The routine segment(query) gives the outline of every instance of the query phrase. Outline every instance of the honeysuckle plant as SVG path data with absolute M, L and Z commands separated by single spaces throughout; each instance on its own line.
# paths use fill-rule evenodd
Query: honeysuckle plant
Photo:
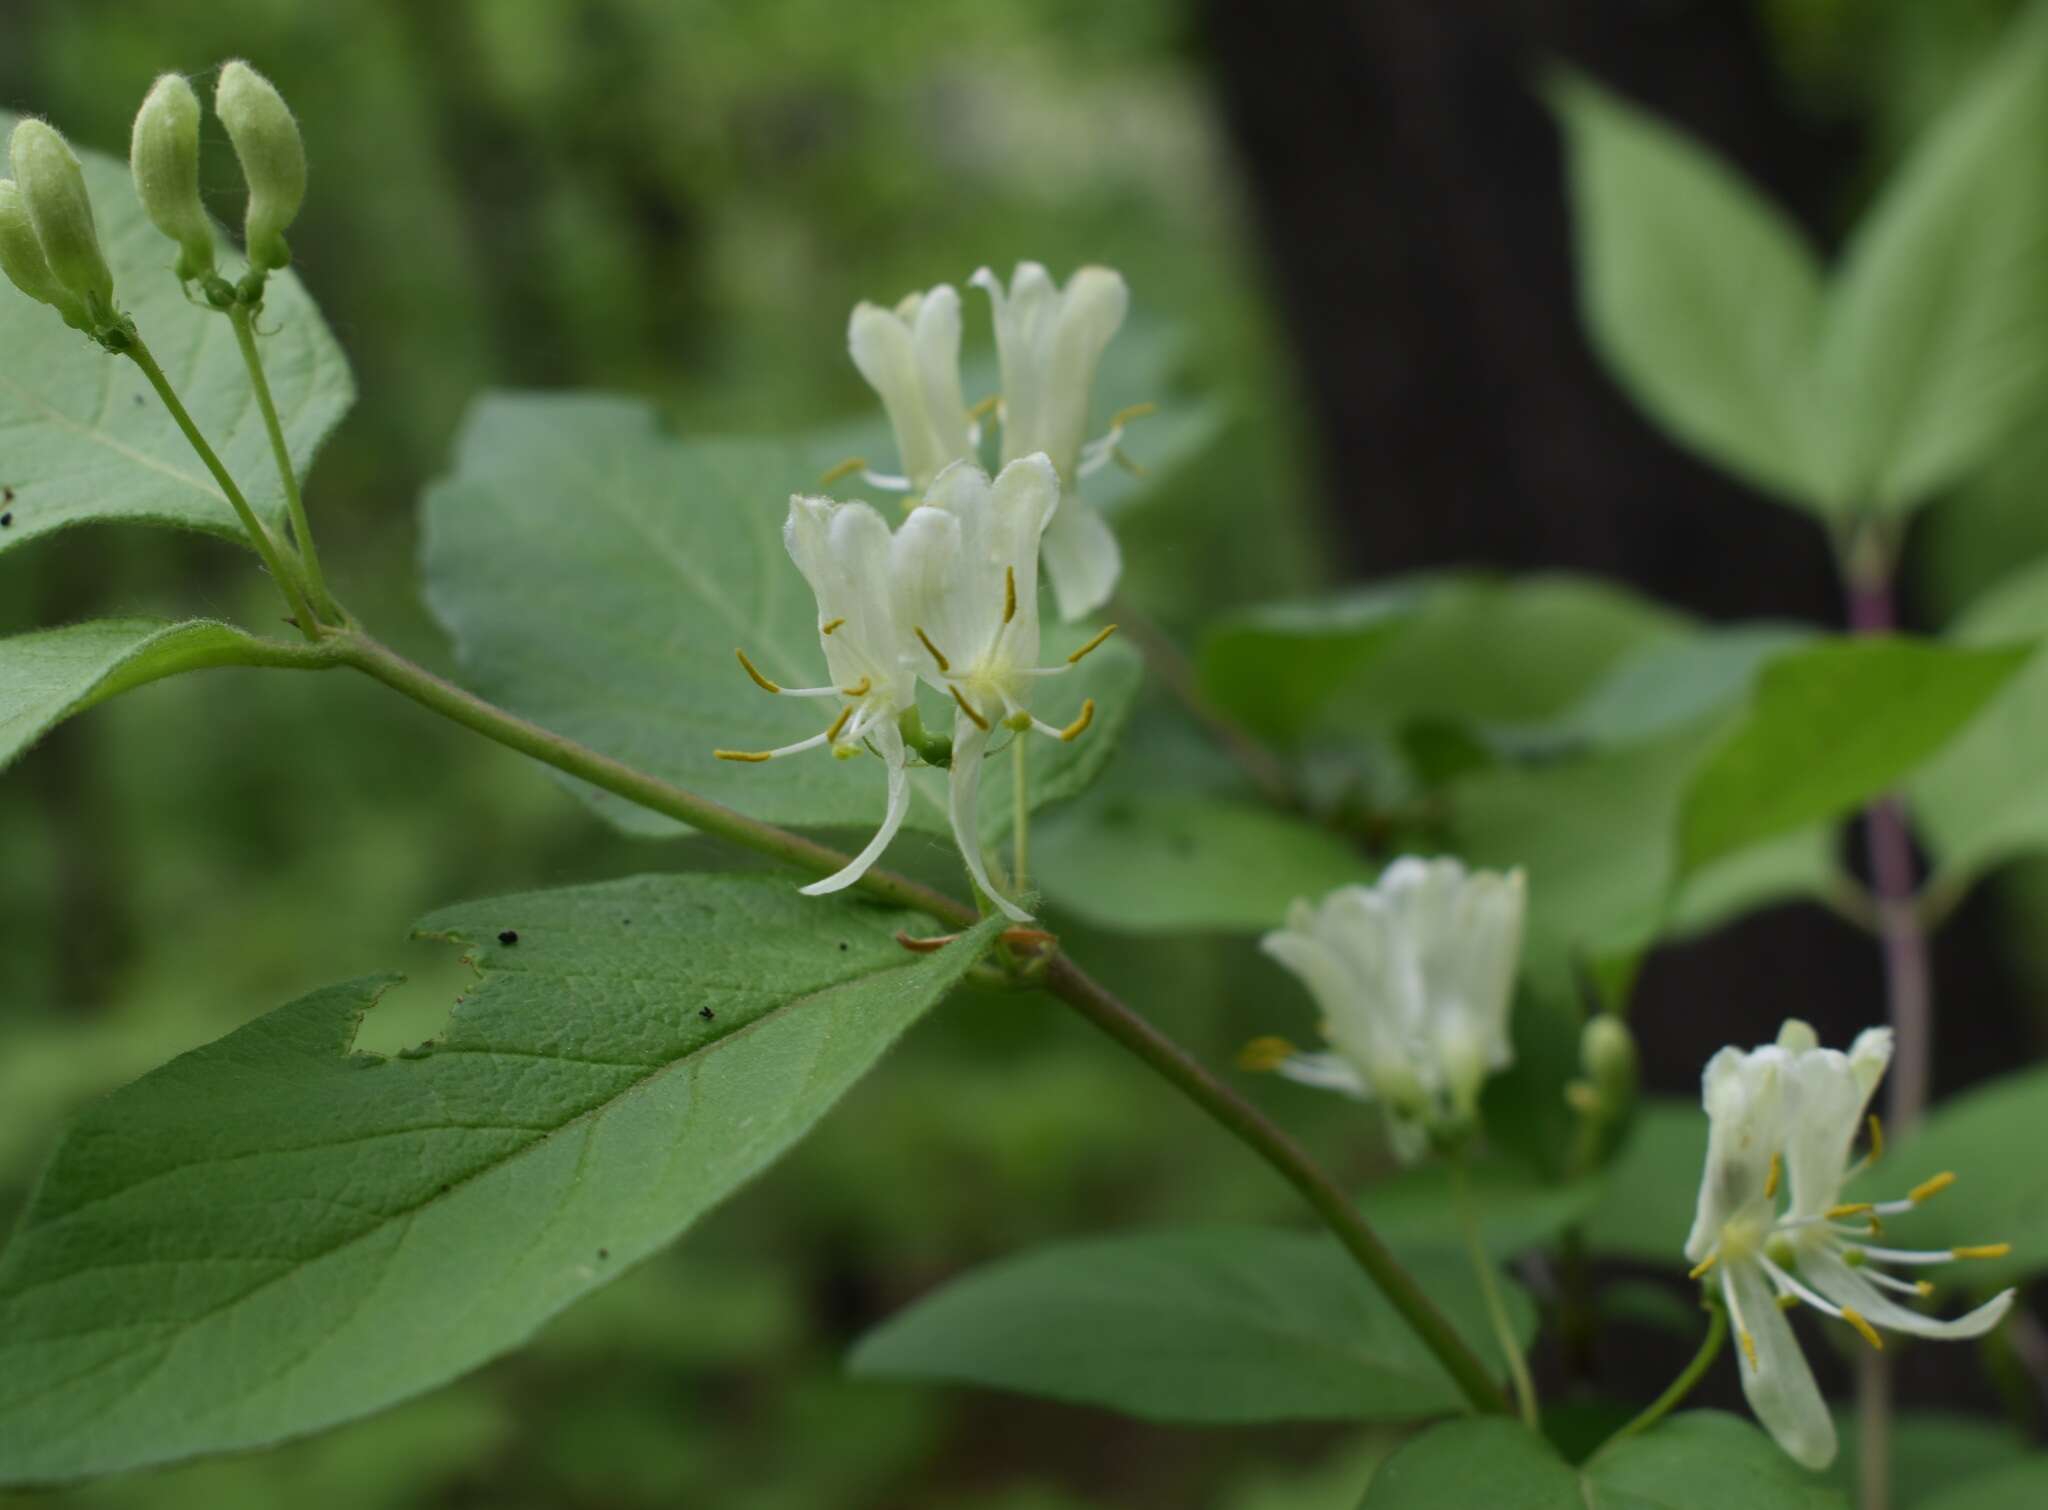
M 478 977 L 434 1039 L 388 1059 L 351 1051 L 381 977 L 319 988 L 97 1102 L 62 1140 L 0 1259 L 0 1486 L 42 1485 L 276 1443 L 387 1408 L 477 1367 L 684 1230 L 804 1136 L 912 1023 L 959 990 L 1032 992 L 1078 1012 L 1278 1174 L 1293 1200 L 1263 1225 L 1145 1230 L 1051 1246 L 956 1280 L 861 1339 L 856 1374 L 979 1383 L 1185 1423 L 1360 1421 L 1391 1446 L 1363 1505 L 1620 1503 L 1803 1510 L 1839 1503 L 1833 1409 L 1800 1327 L 1857 1348 L 1861 1501 L 1883 1506 L 1901 1444 L 1888 1339 L 1973 1340 L 2009 1376 L 2048 1203 L 2026 1143 L 2048 1101 L 2041 1071 L 1930 1109 L 1929 921 L 2016 839 L 1985 817 L 2029 811 L 2048 687 L 2029 665 L 2048 590 L 2027 581 L 1948 638 L 1891 633 L 1900 518 L 2003 433 L 1978 410 L 2048 367 L 2022 340 L 1935 342 L 1934 332 L 2027 330 L 2036 279 L 2003 276 L 2048 241 L 2048 24 L 2035 20 L 1878 207 L 1830 296 L 1793 237 L 1696 150 L 1579 79 L 1551 85 L 1569 140 L 1594 336 L 1634 394 L 1681 439 L 1820 514 L 1841 550 L 1852 632 L 1706 628 L 1602 584 L 1453 578 L 1220 614 L 1190 654 L 1123 599 L 1122 509 L 1181 509 L 1193 454 L 1153 453 L 1139 490 L 1084 496 L 1151 393 L 1094 393 L 1132 293 L 1112 269 L 978 271 L 999 389 L 973 395 L 962 380 L 968 313 L 953 283 L 852 313 L 846 345 L 894 440 L 896 469 L 833 461 L 818 436 L 735 441 L 666 433 L 634 399 L 518 394 L 483 401 L 423 508 L 428 599 L 458 648 L 460 683 L 401 657 L 346 605 L 321 566 L 301 477 L 353 394 L 345 361 L 292 267 L 309 153 L 282 94 L 245 62 L 223 67 L 211 100 L 247 188 L 239 252 L 205 212 L 201 91 L 166 73 L 141 104 L 126 166 L 76 151 L 50 122 L 14 123 L 0 211 L 9 475 L 0 551 L 97 519 L 179 524 L 248 545 L 282 595 L 289 635 L 206 621 L 103 620 L 0 638 L 0 758 L 129 687 L 210 666 L 351 671 L 543 765 L 627 834 L 694 832 L 758 860 L 458 904 L 421 926 L 460 945 Z M 1702 1107 L 1647 1096 L 1630 997 L 1652 950 L 1788 894 L 1824 901 L 1882 942 L 1888 989 L 1845 1054 L 1795 1019 L 1767 1046 L 1712 1056 Z M 1104 935 L 1165 937 L 1232 982 L 1232 1021 L 1185 1047 L 1079 963 Z M 1668 1389 L 1634 1400 L 1600 1370 L 1610 1257 L 1663 1269 L 1663 1293 L 1700 1305 Z M 1167 949 L 1115 963 L 1161 1020 L 1181 1022 Z M 1827 839 L 1860 817 L 1870 858 L 1852 874 Z M 1283 1040 L 1307 990 L 1324 1048 Z M 1703 1382 L 1758 1421 L 1681 1406 Z M 1956 1301 L 1919 1276 L 1955 1259 Z M 1886 1082 L 1893 1151 L 1868 1107 Z M 1246 1071 L 1209 1067 L 1228 1034 Z

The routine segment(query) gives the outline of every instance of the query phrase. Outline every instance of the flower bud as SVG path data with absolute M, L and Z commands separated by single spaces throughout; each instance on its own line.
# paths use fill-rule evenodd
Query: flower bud
M 1632 1033 L 1620 1018 L 1604 1012 L 1591 1017 L 1583 1029 L 1580 1048 L 1582 1065 L 1607 1116 L 1620 1116 L 1633 1102 L 1638 1088 L 1638 1056 Z
M 215 109 L 230 137 L 249 190 L 244 240 L 251 264 L 262 270 L 276 270 L 289 264 L 290 253 L 283 234 L 296 217 L 304 199 L 307 169 L 302 140 L 292 113 L 272 84 L 242 61 L 232 61 L 223 68 L 216 94 Z
M 41 119 L 25 118 L 16 125 L 10 143 L 10 159 L 23 206 L 51 275 L 96 319 L 111 318 L 113 310 L 113 279 L 98 240 L 91 204 L 78 160 L 61 134 Z
M 55 280 L 29 218 L 17 183 L 0 178 L 0 270 L 23 293 L 58 310 L 67 323 L 83 330 L 90 327 L 83 303 Z
M 185 77 L 169 72 L 158 78 L 136 115 L 131 142 L 131 167 L 138 196 L 153 225 L 182 248 L 176 268 L 179 279 L 189 281 L 213 271 L 215 242 L 199 193 L 199 145 L 200 103 Z

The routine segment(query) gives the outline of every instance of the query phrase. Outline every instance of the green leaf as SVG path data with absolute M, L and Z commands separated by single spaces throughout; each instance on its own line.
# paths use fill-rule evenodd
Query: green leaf
M 63 324 L 54 311 L 0 285 L 0 349 L 8 357 L 0 378 L 0 431 L 7 435 L 6 483 L 13 489 L 11 526 L 0 533 L 0 552 L 61 528 L 104 520 L 135 520 L 201 530 L 239 541 L 246 539 L 230 507 L 137 369 Z M 265 430 L 256 415 L 250 383 L 225 317 L 187 299 L 172 270 L 178 251 L 144 216 L 125 160 L 83 151 L 81 157 L 105 253 L 115 276 L 117 301 L 127 309 L 203 431 L 262 518 L 277 527 L 283 518 L 283 496 Z M 351 406 L 355 388 L 345 359 L 299 280 L 288 272 L 270 277 L 262 322 L 265 365 L 295 464 L 303 476 L 321 443 Z M 0 135 L 12 130 L 16 117 L 0 111 Z
M 1200 652 L 1203 690 L 1256 733 L 1292 743 L 1312 733 L 1388 733 L 1416 720 L 1443 719 L 1478 727 L 1531 723 L 1555 715 L 1585 693 L 1632 648 L 1678 633 L 1684 621 L 1667 610 L 1596 579 L 1536 574 L 1507 582 L 1480 577 L 1416 578 L 1324 599 L 1270 605 L 1234 616 L 1213 630 Z
M 1958 733 L 2017 671 L 2030 652 L 2023 649 L 1966 649 L 1888 637 L 1828 642 L 1781 656 L 1762 671 L 1745 721 L 1702 770 L 1686 798 L 1682 850 L 1688 871 L 1755 842 L 1845 814 L 1898 784 Z
M 884 779 L 878 760 L 835 761 L 826 750 L 761 765 L 717 760 L 715 748 L 767 749 L 815 734 L 832 715 L 814 700 L 771 697 L 752 684 L 733 656 L 742 647 L 767 676 L 789 686 L 817 685 L 825 675 L 813 598 L 780 541 L 792 492 L 813 493 L 831 460 L 793 441 L 676 439 L 660 433 L 653 410 L 637 400 L 591 395 L 493 395 L 474 407 L 458 443 L 455 471 L 425 497 L 423 557 L 428 603 L 453 638 L 468 680 L 484 696 L 634 766 L 779 825 L 873 829 L 883 815 Z M 1094 727 L 1069 745 L 1040 741 L 1030 752 L 1034 807 L 1082 790 L 1111 753 L 1140 678 L 1136 653 L 1113 639 L 1070 675 L 1046 680 L 1034 712 L 1064 724 L 1090 695 L 1098 702 Z M 673 821 L 572 782 L 593 807 L 625 831 L 656 836 L 681 831 Z M 909 827 L 946 833 L 945 772 L 915 771 Z M 1011 815 L 991 770 L 982 805 L 985 838 L 1007 833 Z M 1047 629 L 1048 663 L 1090 632 Z M 934 707 L 927 724 L 950 729 L 953 716 Z
M 1444 1510 L 1457 1505 L 1503 1510 L 1777 1510 L 1847 1510 L 1848 1501 L 1839 1491 L 1796 1466 L 1759 1430 L 1736 1416 L 1699 1410 L 1675 1416 L 1650 1431 L 1628 1439 L 1579 1470 L 1568 1466 L 1539 1435 L 1500 1417 L 1475 1418 L 1443 1423 L 1414 1439 L 1381 1465 L 1360 1510 Z
M 2011 1425 L 1977 1416 L 1926 1410 L 1900 1410 L 1891 1424 L 1892 1502 L 1906 1510 L 1945 1506 L 1952 1510 L 2033 1510 L 2047 1502 L 2048 1478 L 2043 1476 L 2045 1458 L 2030 1457 L 2027 1437 Z M 1839 1410 L 1836 1421 L 1841 1450 L 1827 1476 L 1847 1494 L 1853 1493 L 1859 1453 L 1859 1423 L 1854 1409 Z M 1990 1491 L 1984 1498 L 1961 1498 L 1961 1489 L 1983 1486 Z M 2032 1484 L 2034 1494 L 2013 1498 L 2010 1487 Z M 2000 1480 L 2008 1474 L 2006 1491 L 1999 1490 Z M 2024 1465 L 2030 1472 L 2012 1473 Z
M 1620 1153 L 1604 1172 L 1605 1194 L 1582 1228 L 1588 1247 L 1595 1252 L 1670 1267 L 1685 1267 L 1682 1250 L 1693 1221 L 1707 1143 L 1707 1119 L 1696 1101 L 1650 1098 L 1639 1109 Z
M 166 1066 L 90 1109 L 62 1142 L 0 1264 L 0 1484 L 58 1480 L 266 1444 L 353 1418 L 434 1387 L 522 1342 L 541 1322 L 664 1244 L 782 1154 L 977 958 L 994 924 L 928 957 L 908 957 L 893 937 L 910 917 L 799 896 L 785 877 L 683 876 L 641 878 L 462 906 L 427 919 L 421 930 L 466 946 L 481 976 L 437 1040 L 391 1060 L 349 1051 L 360 1020 L 389 978 L 320 990 Z
M 1318 896 L 1348 882 L 1370 882 L 1376 869 L 1345 842 L 1303 820 L 1247 803 L 1214 796 L 1161 794 L 1087 803 L 1059 815 L 1032 837 L 1036 873 L 1050 900 L 1096 926 L 1129 933 L 1250 932 L 1279 927 L 1295 897 Z
M 1527 1168 L 1496 1160 L 1476 1162 L 1470 1171 L 1482 1242 L 1489 1253 L 1505 1261 L 1550 1239 L 1586 1214 L 1601 1196 L 1601 1186 L 1595 1181 L 1551 1185 L 1533 1178 Z M 1456 1251 L 1465 1243 L 1452 1169 L 1441 1163 L 1421 1166 L 1371 1186 L 1359 1204 L 1383 1240 L 1402 1249 Z
M 2048 658 L 2036 655 L 2000 691 L 1979 716 L 1917 774 L 1910 787 L 1911 807 L 1937 863 L 1936 887 L 1953 896 L 1977 876 L 2001 862 L 2048 847 L 2048 784 L 2041 781 L 2039 752 L 2048 748 Z M 1972 605 L 1948 635 L 1957 644 L 1980 646 L 2035 642 L 2048 634 L 2048 562 L 2017 573 Z
M 291 646 L 260 640 L 230 625 L 201 619 L 176 623 L 151 619 L 100 620 L 0 639 L 0 770 L 10 764 L 57 724 L 123 692 L 181 672 L 230 665 L 292 665 L 303 661 Z
M 2004 1287 L 2048 1268 L 2048 1210 L 2038 1148 L 2041 1128 L 2048 1125 L 2048 1067 L 2037 1067 L 1998 1078 L 1933 1107 L 1917 1132 L 1858 1182 L 1856 1199 L 1872 1199 L 1877 1190 L 1896 1197 L 1936 1174 L 1952 1171 L 1959 1177 L 1954 1186 L 1907 1215 L 1886 1219 L 1887 1241 L 1903 1249 L 1950 1248 L 2010 1241 L 2013 1251 L 2003 1259 L 1960 1262 L 1926 1275 L 1945 1288 L 1963 1285 L 1986 1291 Z
M 2048 1455 L 2036 1455 L 2032 1460 L 1961 1478 L 1927 1496 L 1908 1502 L 1911 1510 L 2036 1510 L 2048 1501 Z
M 1630 744 L 1662 735 L 1744 700 L 1761 668 L 1781 655 L 1817 638 L 1811 627 L 1787 624 L 1756 623 L 1721 626 L 1684 636 L 1660 636 L 1626 655 L 1579 700 L 1558 716 L 1521 733 L 1534 744 L 1584 744 L 1599 748 Z
M 1223 1228 L 1149 1233 L 1061 1244 L 999 1262 L 961 1277 L 862 1338 L 849 1362 L 857 1374 L 963 1382 L 1105 1407 L 1151 1421 L 1250 1422 L 1296 1419 L 1414 1420 L 1463 1408 L 1463 1399 L 1442 1368 L 1331 1238 L 1274 1229 Z M 1413 1266 L 1418 1278 L 1466 1336 L 1493 1353 L 1479 1289 L 1462 1258 L 1438 1253 Z M 1509 1285 L 1509 1300 L 1524 1339 L 1534 1331 L 1534 1312 L 1518 1289 Z
M 1816 509 L 1824 503 L 1814 433 L 1813 390 L 1823 308 L 1821 271 L 1811 250 L 1789 220 L 1721 160 L 1658 120 L 1577 75 L 1566 75 L 1548 91 L 1566 137 L 1584 318 L 1593 344 L 1621 384 L 1669 434 L 1721 467 L 1778 496 Z
M 1821 363 L 1822 389 L 1834 437 L 1828 488 L 1835 506 L 1897 512 L 1912 508 L 1977 465 L 2023 418 L 2037 411 L 2048 376 L 2048 55 L 2048 13 L 2038 9 L 2022 18 L 1976 79 L 1918 146 L 1856 231 L 1830 296 Z

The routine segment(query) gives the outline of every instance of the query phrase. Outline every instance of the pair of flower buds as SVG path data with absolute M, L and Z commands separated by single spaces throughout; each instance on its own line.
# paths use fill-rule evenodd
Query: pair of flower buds
M 1905 1302 L 1927 1299 L 1934 1286 L 1891 1272 L 1959 1260 L 2001 1258 L 2009 1244 L 1918 1250 L 1883 1245 L 1885 1219 L 1910 1212 L 1955 1182 L 1943 1173 L 1890 1200 L 1844 1200 L 1844 1188 L 1882 1153 L 1881 1127 L 1867 1107 L 1891 1060 L 1891 1030 L 1865 1030 L 1846 1053 L 1821 1047 L 1810 1025 L 1790 1019 L 1770 1046 L 1720 1049 L 1702 1076 L 1709 1139 L 1695 1222 L 1683 1252 L 1728 1315 L 1740 1347 L 1742 1384 L 1756 1416 L 1791 1457 L 1812 1469 L 1827 1466 L 1837 1452 L 1834 1422 L 1785 1313 L 1800 1304 L 1848 1326 L 1872 1347 L 1882 1347 L 1880 1328 L 1936 1340 L 1980 1337 L 2005 1317 L 2014 1297 L 2008 1289 L 1954 1320 L 1937 1319 Z M 1506 1027 L 1522 935 L 1522 876 L 1467 872 L 1456 860 L 1401 859 L 1373 887 L 1343 887 L 1318 905 L 1297 901 L 1285 928 L 1265 937 L 1265 949 L 1303 979 L 1324 1013 L 1323 1032 L 1333 1052 L 1304 1055 L 1277 1038 L 1254 1042 L 1246 1062 L 1382 1104 L 1396 1151 L 1406 1157 L 1470 1134 L 1484 1080 L 1512 1059 Z M 1625 1027 L 1604 1014 L 1590 1022 L 1582 1045 L 1588 1098 L 1601 1099 L 1633 1091 L 1634 1052 Z M 1852 1164 L 1853 1145 L 1867 1125 L 1871 1151 Z
M 119 325 L 112 274 L 103 252 L 80 163 L 63 136 L 45 121 L 29 118 L 17 124 L 8 148 L 14 179 L 0 181 L 0 269 L 24 294 L 54 307 L 72 327 L 100 337 Z M 302 205 L 307 175 L 303 145 L 293 116 L 273 85 L 239 60 L 222 68 L 214 106 L 235 150 L 249 191 L 244 240 L 252 267 L 263 273 L 286 266 L 291 259 L 284 235 Z M 180 74 L 159 77 L 136 116 L 130 164 L 141 203 L 153 224 L 180 247 L 176 273 L 185 282 L 207 277 L 214 271 L 214 236 L 198 190 L 200 101 Z
M 877 861 L 908 813 L 910 744 L 922 726 L 915 703 L 920 682 L 956 705 L 949 756 L 951 825 L 974 883 L 1013 921 L 1030 915 L 992 883 L 983 854 L 978 821 L 979 770 L 997 728 L 1069 742 L 1087 729 L 1095 710 L 1091 699 L 1062 727 L 1030 712 L 1036 683 L 1069 670 L 1111 633 L 1107 628 L 1057 665 L 1041 666 L 1038 579 L 1041 556 L 1064 617 L 1077 618 L 1108 600 L 1120 571 L 1119 547 L 1106 524 L 1079 496 L 1076 484 L 1114 451 L 1121 426 L 1084 445 L 1091 388 L 1101 355 L 1124 318 L 1128 297 L 1122 276 L 1105 268 L 1085 267 L 1059 288 L 1039 263 L 1019 264 L 1007 289 L 985 268 L 971 280 L 991 297 L 1001 374 L 1002 469 L 993 480 L 980 468 L 980 427 L 965 402 L 960 374 L 961 299 L 948 284 L 910 295 L 891 310 L 863 302 L 849 320 L 849 354 L 884 404 L 898 443 L 902 472 L 888 475 L 851 463 L 874 488 L 911 494 L 912 507 L 896 530 L 867 503 L 793 496 L 785 531 L 786 548 L 814 592 L 830 685 L 789 689 L 770 680 L 740 651 L 745 671 L 768 693 L 837 701 L 837 712 L 823 732 L 780 749 L 717 752 L 722 759 L 760 762 L 825 746 L 844 757 L 870 749 L 885 762 L 888 795 L 884 820 L 871 842 L 846 868 L 803 890 L 818 895 L 849 887 Z

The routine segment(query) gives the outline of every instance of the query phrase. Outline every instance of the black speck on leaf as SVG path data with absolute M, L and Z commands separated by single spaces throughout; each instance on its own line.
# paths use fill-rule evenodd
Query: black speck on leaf
M 0 489 L 0 500 L 11 504 L 15 499 L 15 491 L 10 485 Z
M 601 1261 L 608 1260 L 610 1251 L 606 1248 L 601 1248 L 597 1250 L 597 1258 Z
M 698 1016 L 705 1021 L 711 1021 L 715 1019 L 715 1014 L 713 1010 L 707 1006 L 699 1009 Z
M 839 951 L 846 952 L 850 949 L 849 943 L 841 940 L 838 944 Z
M 507 929 L 500 932 L 497 936 L 500 944 L 506 946 L 516 945 L 519 941 L 519 933 L 515 930 Z
M 11 527 L 13 520 L 13 516 L 10 511 L 5 513 L 0 513 L 0 528 L 6 528 Z

